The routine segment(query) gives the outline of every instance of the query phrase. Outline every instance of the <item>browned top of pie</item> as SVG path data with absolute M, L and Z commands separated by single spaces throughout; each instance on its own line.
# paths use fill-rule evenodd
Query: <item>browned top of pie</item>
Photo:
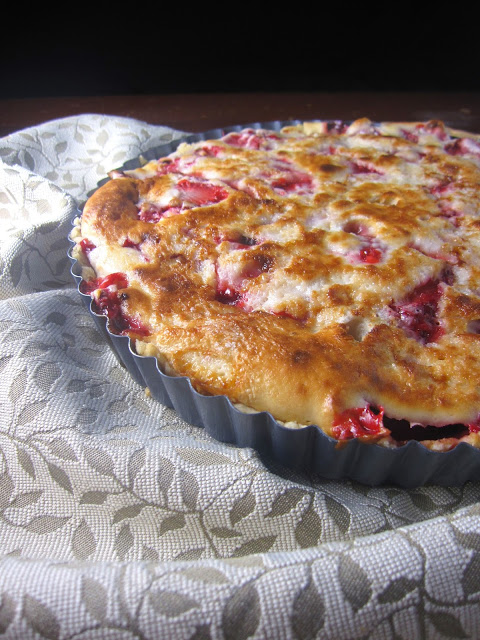
M 95 193 L 86 204 L 77 236 L 77 256 L 95 272 L 85 271 L 84 290 L 93 296 L 97 310 L 108 315 L 111 332 L 130 334 L 139 354 L 157 355 L 166 373 L 188 376 L 201 394 L 225 394 L 233 401 L 258 410 L 268 410 L 280 421 L 317 425 L 337 439 L 355 437 L 390 444 L 417 436 L 432 448 L 447 449 L 461 438 L 478 445 L 480 400 L 480 143 L 475 135 L 450 130 L 439 122 L 373 124 L 364 118 L 350 125 L 320 122 L 288 127 L 279 132 L 248 129 L 219 139 L 180 146 L 176 153 L 131 172 L 119 173 Z

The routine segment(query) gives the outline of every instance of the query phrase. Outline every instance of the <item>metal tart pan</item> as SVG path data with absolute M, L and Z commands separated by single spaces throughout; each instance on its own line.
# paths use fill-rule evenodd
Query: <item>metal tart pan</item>
M 76 282 L 79 293 L 91 314 L 99 330 L 111 347 L 118 359 L 138 384 L 148 388 L 153 398 L 176 411 L 188 423 L 204 428 L 214 439 L 241 447 L 251 447 L 257 451 L 267 464 L 281 465 L 308 474 L 316 474 L 330 480 L 350 479 L 371 486 L 393 484 L 405 488 L 412 488 L 428 484 L 448 486 L 461 485 L 471 480 L 480 479 L 480 450 L 466 443 L 460 443 L 448 452 L 431 451 L 416 440 L 392 449 L 375 444 L 366 444 L 356 439 L 339 443 L 314 424 L 296 429 L 285 427 L 268 412 L 246 413 L 236 408 L 226 396 L 205 396 L 196 391 L 188 378 L 167 375 L 160 369 L 156 358 L 137 355 L 130 337 L 110 333 L 106 316 L 95 313 L 90 296 L 81 292 L 79 287 L 82 280 L 80 263 L 72 256 L 71 249 L 68 254 L 72 264 L 71 272 Z M 180 143 L 219 138 L 227 133 L 248 127 L 278 130 L 287 125 L 297 124 L 302 121 L 276 121 L 233 126 L 186 136 L 172 143 L 151 149 L 124 164 L 119 171 L 137 168 L 142 162 L 165 156 L 174 151 Z M 103 179 L 98 186 L 108 181 Z

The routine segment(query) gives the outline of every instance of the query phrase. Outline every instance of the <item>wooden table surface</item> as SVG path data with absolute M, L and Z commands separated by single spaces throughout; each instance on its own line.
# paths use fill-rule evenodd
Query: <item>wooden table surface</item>
M 275 120 L 302 119 L 336 119 L 349 120 L 364 116 L 374 120 L 418 120 L 439 119 L 451 126 L 480 133 L 480 93 L 436 92 L 334 92 L 303 92 L 247 93 L 176 94 L 156 95 L 65 97 L 12 99 L 0 100 L 0 136 L 53 119 L 84 113 L 97 113 L 131 117 L 153 124 L 167 125 L 180 130 L 196 132 L 230 125 Z

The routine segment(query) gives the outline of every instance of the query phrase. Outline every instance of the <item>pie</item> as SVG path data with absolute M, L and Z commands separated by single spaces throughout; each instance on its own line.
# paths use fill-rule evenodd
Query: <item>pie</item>
M 447 451 L 463 441 L 480 447 L 480 136 L 447 128 L 442 122 L 410 123 L 373 123 L 365 118 L 352 122 L 308 122 L 276 130 L 248 128 L 231 132 L 218 139 L 181 144 L 175 152 L 133 170 L 118 171 L 88 199 L 74 232 L 75 256 L 83 267 L 80 291 L 91 296 L 93 311 L 107 316 L 109 332 L 128 336 L 137 355 L 154 355 L 167 375 L 188 377 L 196 390 L 205 395 L 224 395 L 246 411 L 266 411 L 291 429 L 313 424 L 340 443 L 354 438 L 395 448 L 410 440 L 420 441 L 429 449 Z

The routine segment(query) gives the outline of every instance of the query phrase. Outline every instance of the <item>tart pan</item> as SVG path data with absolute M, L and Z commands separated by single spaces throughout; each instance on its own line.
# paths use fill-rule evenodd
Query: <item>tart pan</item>
M 137 355 L 130 337 L 115 335 L 109 331 L 106 316 L 93 312 L 91 296 L 80 292 L 81 266 L 69 250 L 69 257 L 72 263 L 71 272 L 76 282 L 79 293 L 94 319 L 97 327 L 111 347 L 121 364 L 125 366 L 135 381 L 142 386 L 148 388 L 153 398 L 174 409 L 188 423 L 205 428 L 209 435 L 222 442 L 255 449 L 267 464 L 279 464 L 306 474 L 313 473 L 330 480 L 350 479 L 371 486 L 391 483 L 405 488 L 413 488 L 427 484 L 458 485 L 480 478 L 480 450 L 462 442 L 448 452 L 433 451 L 413 440 L 399 447 L 389 448 L 374 444 L 366 444 L 355 438 L 341 443 L 325 434 L 318 426 L 310 425 L 295 429 L 286 427 L 267 412 L 246 413 L 236 408 L 226 396 L 205 396 L 196 391 L 187 377 L 172 377 L 160 370 L 156 357 Z M 246 127 L 278 130 L 285 126 L 299 124 L 300 120 L 284 122 L 258 122 L 212 130 L 199 134 L 188 135 L 169 144 L 146 151 L 142 156 L 130 160 L 117 170 L 122 171 L 136 168 L 145 162 L 171 154 L 181 142 L 193 142 L 220 137 L 232 131 L 239 131 Z M 97 186 L 104 184 L 109 179 L 103 179 Z

